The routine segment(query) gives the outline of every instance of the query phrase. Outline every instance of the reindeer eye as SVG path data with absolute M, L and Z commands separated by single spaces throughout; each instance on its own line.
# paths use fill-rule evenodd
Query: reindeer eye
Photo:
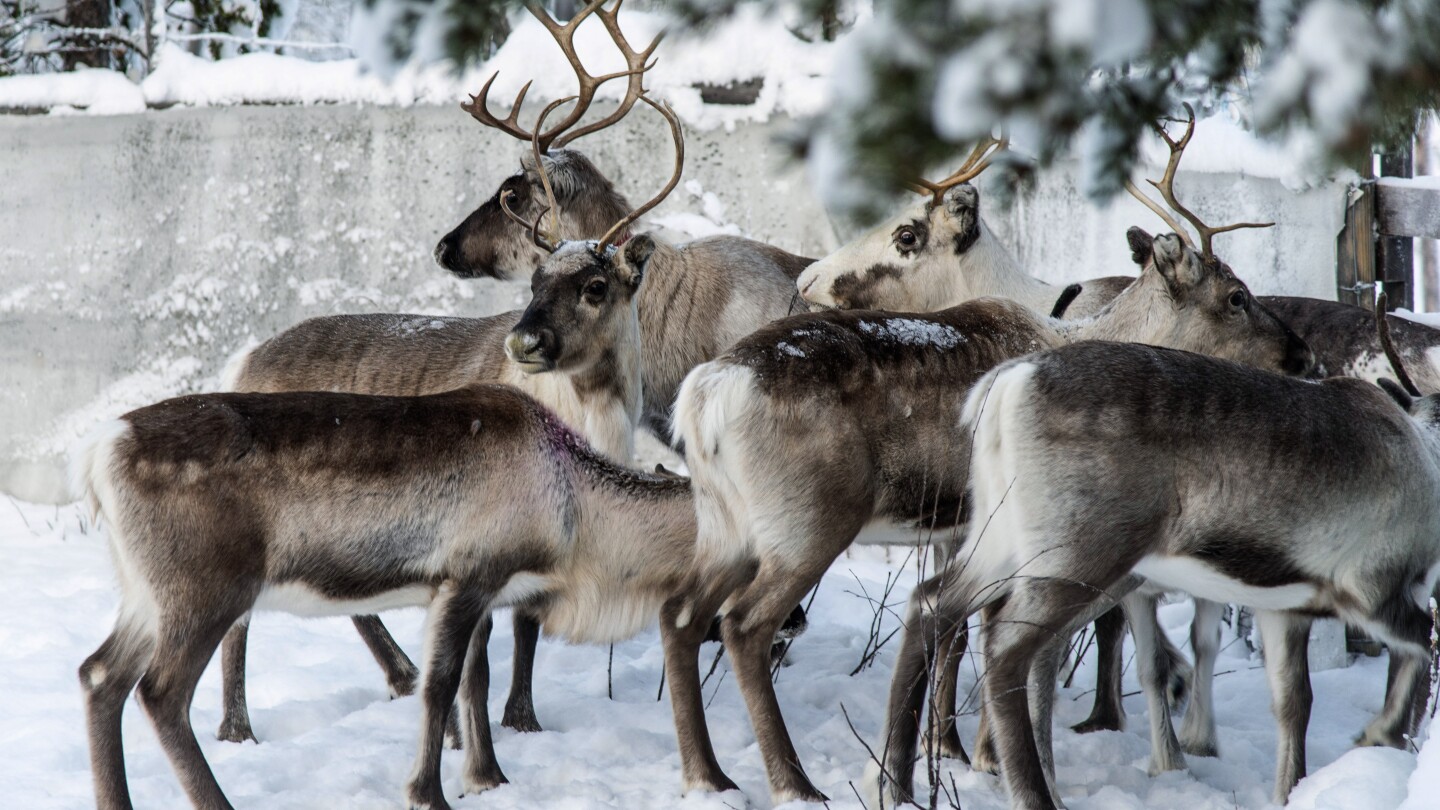
M 1247 302 L 1247 294 L 1242 290 L 1236 290 L 1229 296 L 1229 302 L 1232 307 L 1239 308 L 1243 308 Z
M 587 297 L 598 300 L 604 297 L 608 289 L 607 283 L 601 279 L 594 279 L 585 286 L 584 292 Z
M 906 248 L 913 247 L 917 244 L 918 238 L 913 230 L 906 228 L 898 231 L 895 238 L 899 245 Z

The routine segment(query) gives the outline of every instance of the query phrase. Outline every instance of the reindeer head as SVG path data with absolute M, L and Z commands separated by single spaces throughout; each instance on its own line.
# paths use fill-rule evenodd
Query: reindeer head
M 555 371 L 573 373 L 603 361 L 617 341 L 638 340 L 638 322 L 633 299 L 657 244 L 649 235 L 639 235 L 619 247 L 602 247 L 596 242 L 564 242 L 532 276 L 532 299 L 504 343 L 507 357 L 528 373 Z
M 543 204 L 541 166 L 551 184 L 550 205 L 555 224 L 553 239 L 593 239 L 629 210 L 628 203 L 586 157 L 563 147 L 583 136 L 611 126 L 626 115 L 643 94 L 644 74 L 655 65 L 649 59 L 662 38 L 658 35 L 643 51 L 632 48 L 617 24 L 622 0 L 608 12 L 602 7 L 607 0 L 593 0 L 562 26 L 532 0 L 526 7 L 551 33 L 575 72 L 579 87 L 575 105 L 565 118 L 546 131 L 538 122 L 533 132 L 527 131 L 516 121 L 531 83 L 524 84 L 505 119 L 498 119 L 488 108 L 488 93 L 498 73 L 491 76 L 479 93 L 460 106 L 480 123 L 539 147 L 522 157 L 521 170 L 503 182 L 498 190 L 437 244 L 434 254 L 437 264 L 463 278 L 487 276 L 503 279 L 524 277 L 540 266 L 545 254 L 505 225 L 502 204 L 508 197 L 511 210 L 528 220 L 538 213 Z M 626 62 L 626 70 L 599 76 L 590 75 L 580 60 L 573 41 L 579 25 L 593 13 L 602 23 Z M 628 76 L 627 94 L 611 114 L 575 130 L 604 82 Z
M 1096 317 L 1096 324 L 1104 324 L 1103 334 L 1118 339 L 1170 347 L 1225 358 L 1282 373 L 1304 376 L 1313 371 L 1316 359 L 1307 344 L 1251 294 L 1247 287 L 1225 263 L 1199 254 L 1174 233 L 1152 237 L 1137 227 L 1126 232 L 1133 254 L 1142 269 L 1141 277 Z
M 506 356 L 529 374 L 555 370 L 572 373 L 601 361 L 622 340 L 638 344 L 639 336 L 634 298 L 657 243 L 647 234 L 627 239 L 629 225 L 661 202 L 678 184 L 684 166 L 684 142 L 680 121 L 668 104 L 661 105 L 642 95 L 642 100 L 659 111 L 669 124 L 676 149 L 673 175 L 658 195 L 614 223 L 599 241 L 560 241 L 553 238 L 559 218 L 551 216 L 551 234 L 542 233 L 540 226 L 547 213 L 556 211 L 554 185 L 547 174 L 537 138 L 531 142 L 541 186 L 548 203 L 529 224 L 512 209 L 514 195 L 502 191 L 498 204 L 505 216 L 528 229 L 532 243 L 550 255 L 532 276 L 532 300 L 505 341 Z M 572 99 L 562 99 L 549 105 L 540 115 L 536 132 L 553 109 Z
M 997 153 L 1007 147 L 1007 141 L 989 139 L 978 145 L 958 172 L 938 183 L 919 179 L 911 186 L 929 197 L 809 267 L 796 280 L 802 298 L 816 305 L 847 309 L 879 309 L 899 311 L 934 311 L 962 301 L 994 293 L 992 273 L 996 263 L 1004 263 L 1004 270 L 1013 270 L 1013 260 L 981 220 L 979 193 L 968 181 L 979 175 Z
M 523 278 L 537 270 L 547 254 L 534 244 L 523 230 L 515 230 L 501 207 L 501 197 L 506 197 L 512 210 L 526 219 L 533 220 L 545 205 L 544 192 L 534 156 L 528 153 L 522 157 L 520 171 L 503 181 L 497 191 L 438 242 L 434 254 L 437 264 L 462 278 L 491 277 L 503 280 Z M 565 240 L 596 238 L 631 206 L 589 159 L 574 149 L 552 149 L 539 158 L 552 183 L 559 215 L 559 238 Z

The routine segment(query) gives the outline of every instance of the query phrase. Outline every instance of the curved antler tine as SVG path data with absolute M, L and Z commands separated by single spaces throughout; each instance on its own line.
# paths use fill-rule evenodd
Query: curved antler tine
M 539 224 L 541 220 L 546 214 L 552 210 L 549 206 L 545 206 L 537 215 L 534 221 L 529 226 L 532 241 L 538 246 L 550 253 L 555 253 L 558 249 L 558 245 L 553 242 L 539 231 Z
M 558 207 L 550 180 L 544 166 L 543 155 L 544 149 L 541 144 L 541 139 L 538 134 L 542 129 L 545 118 L 558 107 L 568 102 L 576 100 L 577 96 L 569 96 L 557 100 L 547 105 L 538 117 L 531 142 L 536 169 L 541 178 L 542 183 L 549 205 L 545 210 L 552 212 L 551 223 L 552 227 L 550 237 L 552 241 L 559 239 Z M 538 217 L 535 223 L 538 227 Z
M 937 182 L 933 182 L 918 178 L 909 182 L 909 186 L 918 193 L 932 195 L 932 205 L 940 205 L 947 190 L 971 180 L 983 173 L 991 164 L 996 156 L 1007 149 L 1009 144 L 1008 134 L 1002 129 L 1001 138 L 997 139 L 989 135 L 977 143 L 959 169 L 943 180 Z
M 533 135 L 518 124 L 518 117 L 524 100 L 533 82 L 526 82 L 517 95 L 509 114 L 505 119 L 497 119 L 488 109 L 488 94 L 498 74 L 497 70 L 483 86 L 479 94 L 472 94 L 470 103 L 460 102 L 461 108 L 482 124 L 497 129 L 521 140 L 528 141 L 533 140 Z
M 551 144 L 554 148 L 561 148 L 579 138 L 611 126 L 626 116 L 644 91 L 644 75 L 654 67 L 658 60 L 650 60 L 651 56 L 665 35 L 664 30 L 657 34 L 646 48 L 637 52 L 629 43 L 618 23 L 618 16 L 623 2 L 617 2 L 613 9 L 607 12 L 602 6 L 595 9 L 595 13 L 605 27 L 611 39 L 626 61 L 627 69 L 595 78 L 595 88 L 608 81 L 625 76 L 629 77 L 626 93 L 617 107 L 610 115 L 575 130 L 560 133 Z
M 1159 204 L 1145 194 L 1131 181 L 1127 179 L 1124 184 L 1125 189 L 1133 196 L 1163 220 L 1189 248 L 1194 249 L 1194 244 L 1186 229 L 1168 212 Z
M 550 210 L 548 206 L 541 210 L 533 222 L 528 222 L 510 207 L 509 202 L 516 194 L 511 190 L 507 189 L 502 192 L 499 199 L 500 207 L 507 217 L 530 232 L 533 243 L 551 253 L 557 251 L 557 246 L 541 234 L 538 229 L 540 220 Z
M 1375 308 L 1377 330 L 1382 347 L 1386 356 L 1397 376 L 1400 384 L 1411 396 L 1418 398 L 1423 396 L 1404 368 L 1399 353 L 1395 348 L 1390 333 L 1387 316 L 1387 294 L 1382 291 L 1377 297 Z
M 613 225 L 597 244 L 595 251 L 602 254 L 617 236 L 624 233 L 628 226 L 663 201 L 677 185 L 683 173 L 685 152 L 682 126 L 678 118 L 668 103 L 658 103 L 643 94 L 639 98 L 658 111 L 669 123 L 676 150 L 674 171 L 669 181 L 657 195 Z

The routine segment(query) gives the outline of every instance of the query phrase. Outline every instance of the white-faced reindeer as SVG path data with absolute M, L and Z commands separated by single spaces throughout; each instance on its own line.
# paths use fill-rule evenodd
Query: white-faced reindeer
M 1062 807 L 1054 782 L 1048 733 L 1050 688 L 1038 688 L 1034 665 L 1092 604 L 1125 584 L 1132 572 L 1160 586 L 1257 608 L 1279 734 L 1274 800 L 1282 805 L 1305 770 L 1305 733 L 1311 701 L 1306 655 L 1309 624 L 1315 616 L 1336 616 L 1386 641 L 1399 663 L 1382 712 L 1361 737 L 1363 742 L 1399 745 L 1412 720 L 1412 701 L 1423 678 L 1431 624 L 1427 604 L 1440 571 L 1440 395 L 1415 401 L 1356 379 L 1297 381 L 1217 359 L 1145 346 L 1090 342 L 1007 362 L 973 387 L 959 429 L 974 436 L 970 474 L 972 522 L 953 566 L 912 593 L 905 640 L 895 670 L 887 721 L 885 770 L 892 799 L 910 796 L 917 711 L 924 692 L 924 671 L 936 655 L 928 639 L 960 626 L 977 610 L 985 610 L 987 670 L 984 687 L 1013 808 Z
M 615 221 L 598 242 L 555 242 L 538 231 L 539 221 L 520 229 L 549 255 L 532 280 L 533 297 L 527 309 L 479 319 L 382 314 L 329 316 L 307 320 L 236 358 L 227 373 L 226 389 L 239 392 L 330 391 L 406 396 L 437 393 L 477 382 L 507 383 L 537 398 L 615 463 L 629 464 L 633 457 L 633 435 L 642 414 L 640 337 L 635 305 L 643 269 L 665 247 L 647 235 L 631 238 L 613 261 L 605 256 L 634 220 L 659 203 L 678 183 L 683 167 L 683 134 L 673 111 L 646 98 L 668 120 L 676 149 L 674 169 L 666 187 L 646 204 Z M 522 732 L 541 730 L 534 708 L 531 679 L 539 627 L 523 608 L 515 611 L 515 660 L 511 693 L 501 722 Z M 218 736 L 231 741 L 254 739 L 246 705 L 244 678 L 248 617 L 227 636 L 223 647 L 224 713 Z M 411 694 L 417 671 L 375 615 L 354 616 L 355 626 L 384 671 L 393 694 Z
M 251 609 L 284 609 L 308 615 L 344 615 L 402 606 L 428 606 L 419 749 L 404 799 L 406 808 L 448 808 L 439 770 L 444 728 L 458 689 L 466 754 L 459 778 L 465 792 L 481 791 L 507 781 L 495 758 L 487 711 L 489 613 L 505 604 L 524 608 L 555 634 L 577 641 L 605 643 L 627 638 L 647 625 L 692 572 L 696 518 L 688 481 L 630 471 L 596 452 L 558 416 L 512 386 L 479 384 L 425 397 L 387 397 L 339 393 L 213 394 L 177 398 L 131 412 L 99 431 L 71 468 L 75 489 L 105 521 L 121 590 L 116 628 L 81 668 L 97 807 L 105 810 L 131 807 L 124 766 L 121 716 L 127 697 L 135 689 L 191 802 L 198 808 L 230 808 L 195 738 L 188 712 L 197 681 L 223 635 Z M 590 261 L 620 282 L 638 276 L 637 240 L 618 251 L 593 252 Z
M 527 148 L 519 173 L 503 181 L 495 193 L 441 240 L 434 251 L 437 264 L 461 277 L 524 278 L 543 260 L 545 254 L 511 227 L 502 201 L 528 222 L 536 218 L 547 205 L 556 221 L 556 239 L 595 239 L 613 223 L 632 212 L 627 201 L 585 155 L 565 145 L 622 117 L 639 93 L 648 57 L 657 43 L 639 52 L 627 45 L 616 20 L 620 4 L 607 13 L 601 0 L 588 4 L 562 29 L 533 1 L 526 6 L 556 36 L 582 83 L 581 102 L 566 120 L 544 132 L 528 133 L 516 121 L 526 93 L 523 88 L 505 119 L 499 119 L 487 106 L 489 83 L 463 108 L 482 124 L 528 142 L 539 140 L 539 156 Z M 713 358 L 764 323 L 806 308 L 797 298 L 794 278 L 813 261 L 754 240 L 730 236 L 716 236 L 659 248 L 649 264 L 648 279 L 638 299 L 646 420 L 657 436 L 668 437 L 670 408 L 682 379 L 693 366 Z M 574 27 L 593 11 L 627 59 L 630 92 L 615 112 L 598 123 L 567 131 L 595 94 L 583 92 L 591 83 L 570 42 Z M 550 200 L 539 169 L 544 167 Z
M 969 183 L 989 166 L 994 156 L 1008 147 L 1008 139 L 984 139 L 957 171 L 943 181 L 914 180 L 913 188 L 926 198 L 804 269 L 796 283 L 804 300 L 824 307 L 915 312 L 936 311 L 982 297 L 1006 297 L 1021 303 L 1038 313 L 1050 314 L 1062 289 L 1025 274 L 1010 252 L 990 230 L 981 217 L 979 191 Z M 1065 311 L 1065 318 L 1082 318 L 1095 314 L 1135 279 L 1126 276 L 1089 280 Z
M 986 371 L 1006 359 L 1076 340 L 1110 338 L 1183 346 L 1294 373 L 1306 372 L 1314 361 L 1304 343 L 1250 298 L 1244 285 L 1221 265 L 1203 262 L 1173 235 L 1157 237 L 1154 266 L 1096 317 L 1078 322 L 1053 321 L 1005 299 L 983 299 L 927 315 L 832 311 L 792 317 L 766 327 L 687 376 L 677 403 L 676 421 L 694 483 L 698 519 L 697 581 L 717 584 L 688 595 L 684 604 L 662 613 L 661 631 L 679 652 L 666 654 L 686 787 L 718 790 L 735 787 L 718 766 L 708 740 L 696 684 L 694 651 L 706 617 L 724 604 L 722 632 L 761 747 L 775 801 L 824 798 L 808 779 L 786 731 L 768 674 L 769 639 L 789 609 L 866 526 L 874 524 L 883 540 L 927 541 L 945 542 L 961 524 L 967 469 L 963 462 L 969 436 L 956 430 L 964 391 Z M 729 582 L 753 570 L 754 578 L 741 591 L 731 591 Z

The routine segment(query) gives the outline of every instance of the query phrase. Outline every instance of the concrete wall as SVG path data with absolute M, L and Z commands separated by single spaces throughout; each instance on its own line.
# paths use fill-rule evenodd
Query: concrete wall
M 432 264 L 433 244 L 517 167 L 520 147 L 453 108 L 331 108 L 242 107 L 154 112 L 126 117 L 0 117 L 0 490 L 28 500 L 64 500 L 63 459 L 68 447 L 101 420 L 180 392 L 210 389 L 229 354 L 307 317 L 337 312 L 396 311 L 484 315 L 524 305 L 528 284 L 455 280 Z M 689 135 L 685 182 L 656 214 L 696 214 L 793 251 L 819 256 L 837 245 L 837 234 L 795 167 L 787 166 L 773 140 L 787 122 Z M 1341 192 L 1325 188 L 1297 196 L 1266 182 L 1217 175 L 1181 176 L 1195 205 L 1225 221 L 1236 211 L 1282 218 L 1286 234 L 1222 236 L 1220 246 L 1258 291 L 1333 295 L 1333 239 L 1340 226 Z M 1039 275 L 1058 282 L 1129 271 L 1124 226 L 1158 222 L 1129 200 L 1100 212 L 1081 199 L 1064 168 L 1041 179 L 1038 192 L 1008 212 L 988 211 L 988 220 Z M 653 116 L 640 114 L 582 145 L 636 202 L 659 187 L 671 165 L 669 138 Z

